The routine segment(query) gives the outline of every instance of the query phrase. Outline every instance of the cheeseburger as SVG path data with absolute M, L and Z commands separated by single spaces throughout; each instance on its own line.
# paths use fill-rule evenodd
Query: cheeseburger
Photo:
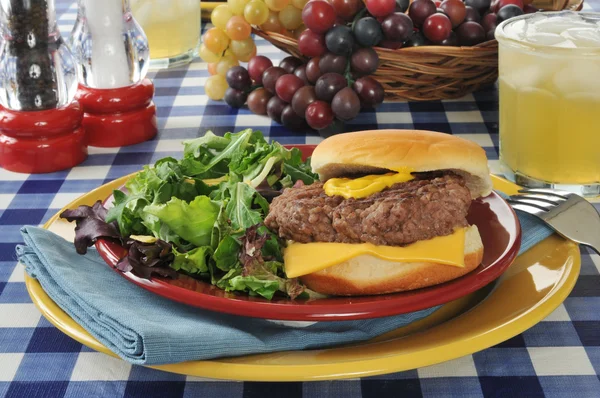
M 473 270 L 481 263 L 484 249 L 477 227 L 468 223 L 466 218 L 472 200 L 489 195 L 492 188 L 485 152 L 477 144 L 451 135 L 426 131 L 398 130 L 378 130 L 343 134 L 330 137 L 316 147 L 311 160 L 313 171 L 319 175 L 321 182 L 287 189 L 272 201 L 265 225 L 288 242 L 283 256 L 287 277 L 298 278 L 309 288 L 319 293 L 333 295 L 370 295 L 412 290 L 442 283 L 459 277 Z

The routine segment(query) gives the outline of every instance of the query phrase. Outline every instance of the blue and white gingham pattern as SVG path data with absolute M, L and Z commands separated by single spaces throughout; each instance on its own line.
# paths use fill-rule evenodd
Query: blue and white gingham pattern
M 204 92 L 204 83 L 208 75 L 205 64 L 197 60 L 185 68 L 152 72 L 160 133 L 155 140 L 129 147 L 112 149 L 90 148 L 90 155 L 84 163 L 70 170 L 42 175 L 17 174 L 0 169 L 0 397 L 119 397 L 123 396 L 158 397 L 342 397 L 542 397 L 600 397 L 600 257 L 582 248 L 582 271 L 575 289 L 557 310 L 533 328 L 503 343 L 475 354 L 441 364 L 411 371 L 353 380 L 300 383 L 272 383 L 224 382 L 172 374 L 132 365 L 86 348 L 60 332 L 42 317 L 29 298 L 25 288 L 23 268 L 16 264 L 14 246 L 22 241 L 18 231 L 23 224 L 40 225 L 67 203 L 92 189 L 165 156 L 181 156 L 181 139 L 197 137 L 209 128 L 218 133 L 252 127 L 283 143 L 318 143 L 319 136 L 294 133 L 246 110 L 233 110 L 224 104 L 208 100 Z M 437 130 L 454 134 L 473 140 L 485 148 L 493 171 L 497 171 L 498 147 L 498 96 L 495 87 L 452 101 L 385 103 L 375 111 L 363 113 L 349 125 L 352 130 L 384 128 L 413 128 Z M 76 5 L 70 0 L 57 0 L 56 9 L 62 34 L 67 36 L 76 17 Z M 264 41 L 257 39 L 258 51 L 277 61 L 285 55 Z M 600 0 L 590 0 L 585 9 L 600 11 Z

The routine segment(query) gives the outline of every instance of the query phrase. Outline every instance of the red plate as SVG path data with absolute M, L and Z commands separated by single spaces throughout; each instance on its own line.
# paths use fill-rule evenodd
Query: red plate
M 311 300 L 293 300 L 282 298 L 275 298 L 271 301 L 261 298 L 226 292 L 210 284 L 183 275 L 175 280 L 159 278 L 143 279 L 130 272 L 126 273 L 115 271 L 134 283 L 154 293 L 178 302 L 214 311 L 251 317 L 280 320 L 311 321 L 333 321 L 375 318 L 413 312 L 449 302 L 482 288 L 499 277 L 515 259 L 520 248 L 521 236 L 520 224 L 512 208 L 498 194 L 494 192 L 487 197 L 473 201 L 467 217 L 469 223 L 477 225 L 483 242 L 484 252 L 482 264 L 467 275 L 442 284 L 413 291 L 375 296 L 347 297 L 335 297 Z M 116 243 L 100 239 L 96 244 L 96 248 L 105 261 L 113 267 L 127 251 Z M 312 153 L 315 145 L 296 145 L 306 157 Z

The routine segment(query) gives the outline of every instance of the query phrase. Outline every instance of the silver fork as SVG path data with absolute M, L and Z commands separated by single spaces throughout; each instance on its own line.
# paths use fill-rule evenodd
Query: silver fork
M 600 254 L 600 215 L 593 205 L 578 195 L 564 191 L 547 189 L 521 189 L 518 195 L 512 195 L 507 200 L 513 208 L 533 215 L 544 221 L 560 235 L 575 242 L 592 248 L 596 253 Z

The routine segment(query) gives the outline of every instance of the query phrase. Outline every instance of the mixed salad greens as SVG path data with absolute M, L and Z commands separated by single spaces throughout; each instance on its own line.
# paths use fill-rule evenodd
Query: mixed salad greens
M 161 159 L 151 167 L 147 166 L 125 185 L 126 190 L 115 190 L 113 207 L 107 211 L 100 203 L 62 212 L 61 217 L 77 222 L 75 246 L 81 254 L 100 237 L 119 240 L 128 247 L 128 255 L 116 266 L 123 271 L 134 270 L 138 275 L 148 278 L 153 274 L 174 277 L 181 273 L 207 281 L 227 291 L 241 291 L 271 299 L 278 290 L 292 298 L 309 294 L 297 280 L 285 278 L 282 250 L 285 244 L 262 224 L 269 209 L 269 198 L 300 181 L 305 184 L 312 184 L 319 176 L 311 172 L 310 159 L 303 163 L 301 153 L 297 148 L 289 150 L 276 142 L 267 142 L 260 131 L 248 129 L 234 134 L 226 133 L 222 138 L 209 131 L 203 136 L 185 143 L 183 158 L 179 160 L 169 157 Z

